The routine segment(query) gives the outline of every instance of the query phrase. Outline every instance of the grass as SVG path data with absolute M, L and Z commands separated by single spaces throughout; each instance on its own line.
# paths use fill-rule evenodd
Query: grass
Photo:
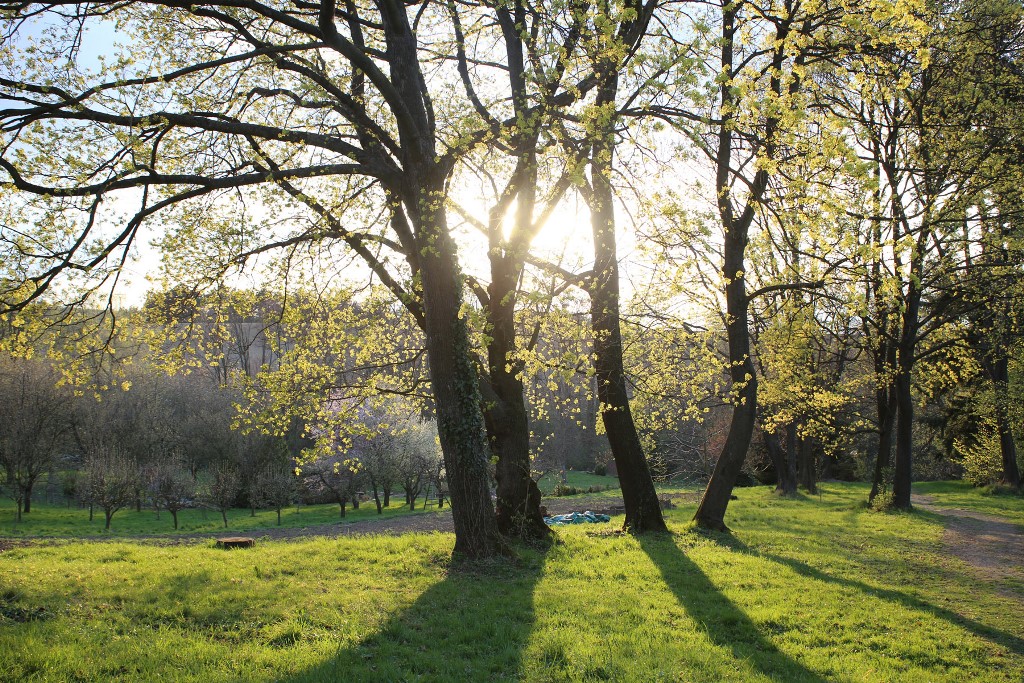
M 598 475 L 587 472 L 568 470 L 566 474 L 567 485 L 584 490 L 595 485 L 605 488 L 619 489 L 618 477 Z M 543 495 L 550 495 L 560 481 L 560 472 L 549 472 L 538 480 L 538 485 Z
M 151 508 L 136 512 L 134 508 L 122 509 L 113 516 L 110 530 L 104 530 L 104 515 L 102 510 L 96 509 L 93 521 L 89 521 L 88 510 L 74 506 L 47 505 L 33 502 L 31 512 L 24 515 L 21 522 L 15 522 L 15 510 L 12 504 L 0 507 L 0 537 L 55 537 L 126 536 L 151 535 L 166 536 L 221 532 L 225 531 L 220 511 L 189 508 L 178 513 L 179 528 L 175 532 L 171 515 L 163 510 L 158 516 Z M 282 510 L 280 527 L 300 527 L 351 522 L 379 518 L 373 500 L 361 504 L 359 510 L 347 509 L 345 518 L 340 517 L 338 504 L 292 506 Z M 276 512 L 272 510 L 257 510 L 254 517 L 248 508 L 228 511 L 229 532 L 256 532 L 278 526 Z M 411 512 L 404 503 L 404 494 L 392 498 L 390 507 L 383 509 L 383 516 L 388 517 L 405 514 L 430 514 L 438 512 L 435 499 L 424 510 L 422 498 L 417 501 L 417 509 Z
M 958 481 L 944 481 L 940 482 L 923 482 L 912 485 L 914 493 L 926 495 L 941 500 L 943 505 L 947 507 L 963 509 L 981 513 L 999 515 L 1017 524 L 1024 525 L 1024 496 L 1007 489 L 978 489 L 966 482 Z
M 864 486 L 825 484 L 820 498 L 779 499 L 766 487 L 740 490 L 729 511 L 734 536 L 700 533 L 688 525 L 692 504 L 668 512 L 672 534 L 638 538 L 612 532 L 613 524 L 559 528 L 560 543 L 547 550 L 520 548 L 518 560 L 454 570 L 448 563 L 453 536 L 442 534 L 265 542 L 250 550 L 222 551 L 207 543 L 167 546 L 117 541 L 18 546 L 0 553 L 0 680 L 91 681 L 599 681 L 1020 681 L 1024 676 L 1024 632 L 1019 600 L 1003 594 L 941 551 L 942 527 L 934 515 L 875 513 L 864 508 Z

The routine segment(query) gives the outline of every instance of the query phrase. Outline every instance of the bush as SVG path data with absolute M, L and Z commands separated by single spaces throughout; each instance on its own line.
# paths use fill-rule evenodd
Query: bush
M 597 493 L 608 489 L 611 487 L 599 485 L 594 485 L 590 486 L 585 489 L 565 484 L 557 483 L 551 494 L 556 497 L 570 496 L 587 493 Z
M 594 469 L 594 474 L 598 476 L 607 476 L 607 466 L 604 464 L 598 464 Z
M 566 484 L 558 483 L 554 488 L 552 495 L 556 497 L 569 496 L 576 495 L 583 492 L 575 486 L 571 486 Z
M 973 439 L 954 439 L 954 450 L 964 471 L 963 478 L 975 486 L 980 487 L 994 484 L 998 482 L 1002 474 L 1002 465 L 998 430 L 993 419 L 988 418 L 983 420 L 981 425 Z

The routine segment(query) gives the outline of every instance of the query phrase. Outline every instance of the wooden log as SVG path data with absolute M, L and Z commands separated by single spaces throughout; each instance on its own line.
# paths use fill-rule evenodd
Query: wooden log
M 226 537 L 215 540 L 217 547 L 228 549 L 235 548 L 249 548 L 254 546 L 254 539 L 250 537 Z

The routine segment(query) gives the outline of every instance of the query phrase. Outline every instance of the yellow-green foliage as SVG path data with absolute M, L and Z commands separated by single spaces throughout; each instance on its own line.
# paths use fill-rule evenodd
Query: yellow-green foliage
M 987 415 L 979 420 L 977 431 L 972 438 L 958 438 L 953 441 L 954 450 L 964 471 L 963 478 L 976 486 L 985 486 L 999 481 L 1002 475 L 1002 460 L 999 433 L 994 417 Z

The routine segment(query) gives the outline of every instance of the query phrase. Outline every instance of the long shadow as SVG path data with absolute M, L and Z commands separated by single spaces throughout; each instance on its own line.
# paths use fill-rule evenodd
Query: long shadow
M 736 660 L 744 662 L 772 680 L 788 682 L 800 681 L 824 683 L 827 679 L 812 671 L 781 651 L 767 639 L 745 613 L 725 597 L 703 571 L 678 548 L 672 536 L 666 534 L 654 535 L 649 534 L 638 537 L 641 547 L 656 566 L 680 605 L 714 644 L 730 650 Z
M 801 576 L 831 584 L 855 589 L 867 594 L 909 608 L 927 612 L 956 626 L 962 627 L 976 636 L 1004 646 L 1019 654 L 1024 654 L 1024 639 L 1006 632 L 973 620 L 958 613 L 897 590 L 875 587 L 856 580 L 831 575 L 795 559 L 752 550 L 741 544 L 735 544 L 734 548 L 740 551 L 788 567 Z
M 976 636 L 1004 646 L 1019 654 L 1024 654 L 1024 639 L 1014 635 L 971 619 L 957 612 L 938 606 L 918 597 L 893 589 L 876 587 L 857 580 L 832 575 L 798 560 L 751 548 L 733 536 L 722 536 L 713 540 L 738 552 L 770 561 L 789 568 L 799 575 L 822 582 L 854 589 L 873 597 L 885 600 L 908 608 L 926 612 L 951 624 L 965 629 Z M 942 517 L 929 512 L 914 512 L 923 516 L 931 516 L 941 523 Z
M 520 678 L 523 666 L 522 656 L 534 625 L 533 590 L 543 571 L 545 556 L 543 552 L 525 550 L 517 560 L 502 561 L 486 566 L 465 566 L 450 570 L 446 577 L 423 592 L 409 607 L 389 617 L 377 631 L 351 646 L 340 648 L 333 656 L 289 678 L 277 679 L 288 683 L 380 681 L 467 681 L 512 680 Z

